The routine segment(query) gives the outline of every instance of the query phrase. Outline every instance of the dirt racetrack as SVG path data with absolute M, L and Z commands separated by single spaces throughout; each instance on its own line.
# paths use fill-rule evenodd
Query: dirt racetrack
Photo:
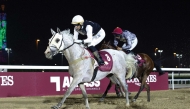
M 179 89 L 163 91 L 151 91 L 151 101 L 147 103 L 146 93 L 145 91 L 140 94 L 139 98 L 135 103 L 131 103 L 131 106 L 127 108 L 124 107 L 125 103 L 125 99 L 123 98 L 117 98 L 115 94 L 109 94 L 105 100 L 104 102 L 98 102 L 100 98 L 101 95 L 89 95 L 89 102 L 91 109 L 190 109 L 190 88 L 185 88 L 187 89 Z M 61 100 L 62 96 L 44 96 L 42 97 L 18 97 L 0 98 L 0 109 L 51 109 L 51 106 L 55 105 Z M 85 109 L 85 106 L 81 95 L 72 95 L 67 98 L 65 104 L 60 108 L 63 109 Z M 130 96 L 130 98 L 134 96 L 137 92 L 133 92 Z

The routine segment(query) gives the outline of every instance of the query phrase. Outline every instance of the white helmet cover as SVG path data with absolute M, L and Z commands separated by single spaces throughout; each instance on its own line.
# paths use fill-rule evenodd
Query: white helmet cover
M 77 15 L 73 17 L 71 24 L 82 24 L 84 21 L 83 17 L 81 15 Z

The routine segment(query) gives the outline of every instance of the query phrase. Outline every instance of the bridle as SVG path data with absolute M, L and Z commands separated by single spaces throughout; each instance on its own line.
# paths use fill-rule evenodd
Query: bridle
M 105 44 L 103 45 L 107 47 L 105 48 L 109 48 L 110 49 L 111 48 L 109 44 Z
M 63 44 L 62 45 L 63 41 L 63 35 L 62 38 L 61 43 L 59 47 L 59 48 L 54 47 L 56 46 L 49 46 L 49 48 L 51 52 L 53 55 L 53 56 L 57 54 L 60 48 Z M 73 41 L 73 43 L 67 47 L 62 50 L 61 52 L 62 52 L 74 45 L 76 42 Z M 54 51 L 50 48 L 55 48 L 57 50 L 54 54 L 52 51 Z M 51 42 L 55 36 L 55 33 L 51 39 L 50 44 Z M 60 32 L 59 34 L 61 34 Z
M 52 55 L 53 53 L 53 56 L 57 54 L 59 52 L 62 52 L 68 49 L 76 43 L 77 45 L 77 42 L 74 42 L 74 40 L 71 41 L 73 41 L 71 45 L 70 45 L 66 47 L 62 50 L 60 51 L 60 49 L 64 42 L 63 37 L 63 36 L 61 33 L 62 38 L 61 43 L 59 47 L 60 48 L 58 48 L 54 46 L 55 45 L 49 46 L 49 48 L 51 52 Z M 82 60 L 86 59 L 91 58 L 91 56 L 87 57 L 89 56 L 83 57 L 81 57 L 85 54 L 85 50 L 82 46 L 83 50 L 80 57 L 79 58 L 74 60 L 68 63 L 71 64 L 69 65 L 74 64 Z M 51 43 L 55 36 L 56 35 L 54 35 L 49 42 L 49 45 Z M 51 49 L 55 48 L 56 50 L 56 51 Z

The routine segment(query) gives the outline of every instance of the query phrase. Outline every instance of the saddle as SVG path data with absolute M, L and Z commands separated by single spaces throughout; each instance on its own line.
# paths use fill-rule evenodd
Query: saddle
M 113 66 L 113 61 L 111 56 L 108 52 L 104 51 L 99 51 L 99 53 L 103 60 L 105 64 L 100 66 L 98 66 L 98 64 L 92 52 L 88 50 L 89 54 L 90 52 L 91 57 L 93 57 L 95 61 L 95 67 L 98 67 L 98 70 L 103 71 L 111 71 L 111 70 Z

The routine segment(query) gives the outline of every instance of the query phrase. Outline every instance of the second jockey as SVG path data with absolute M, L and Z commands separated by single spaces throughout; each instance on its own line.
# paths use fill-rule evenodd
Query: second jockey
M 127 30 L 122 30 L 122 29 L 118 27 L 116 28 L 115 28 L 113 32 L 112 32 L 114 36 L 114 44 L 113 44 L 117 50 L 122 50 L 127 53 L 127 54 L 131 52 L 131 50 L 133 50 L 136 46 L 138 42 L 138 40 L 135 34 Z

